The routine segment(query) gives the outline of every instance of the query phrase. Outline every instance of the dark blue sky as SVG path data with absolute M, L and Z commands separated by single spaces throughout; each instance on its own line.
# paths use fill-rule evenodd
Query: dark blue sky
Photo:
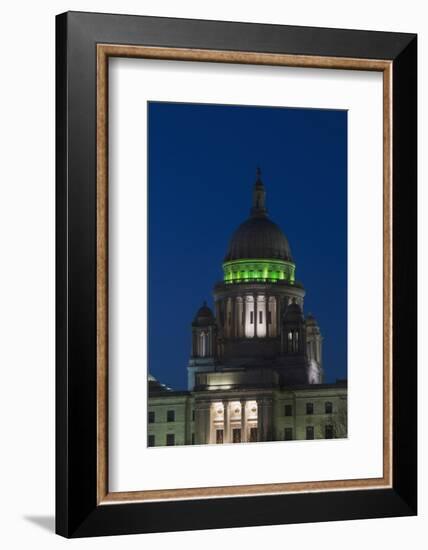
M 347 367 L 347 115 L 345 111 L 150 102 L 148 106 L 149 116 L 148 142 L 149 146 L 149 369 L 152 374 L 175 389 L 185 389 L 187 385 L 186 367 L 190 352 L 191 321 L 204 299 L 212 306 L 212 286 L 222 278 L 222 262 L 232 233 L 249 215 L 256 167 L 260 165 L 266 190 L 269 215 L 282 229 L 288 238 L 296 266 L 296 277 L 306 288 L 305 313 L 311 312 L 318 319 L 324 339 L 324 366 L 327 382 L 346 377 Z

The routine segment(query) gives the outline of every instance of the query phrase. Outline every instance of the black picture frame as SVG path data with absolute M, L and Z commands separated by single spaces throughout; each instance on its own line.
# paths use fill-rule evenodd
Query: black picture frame
M 66 537 L 75 537 L 281 524 L 415 515 L 417 511 L 417 309 L 417 35 L 411 34 L 225 22 L 90 13 L 68 12 L 56 17 L 56 266 L 56 533 Z M 393 482 L 391 488 L 336 491 L 223 498 L 97 504 L 97 474 L 96 271 L 96 172 L 97 168 L 96 117 L 96 47 L 98 43 L 274 53 L 313 56 L 327 56 L 392 61 L 393 97 L 392 121 L 393 233 L 393 292 L 392 296 L 393 342 Z

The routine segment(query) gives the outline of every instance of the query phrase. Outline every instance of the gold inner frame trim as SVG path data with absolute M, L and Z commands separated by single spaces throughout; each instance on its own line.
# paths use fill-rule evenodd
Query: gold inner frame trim
M 392 130 L 392 61 L 370 60 L 355 58 L 346 58 L 195 49 L 97 44 L 97 266 L 97 503 L 104 506 L 110 503 L 233 497 L 244 496 L 304 492 L 385 488 L 392 486 L 392 415 L 393 411 L 392 394 Z M 125 57 L 155 59 L 263 65 L 310 68 L 374 71 L 383 72 L 383 476 L 379 478 L 245 485 L 233 486 L 118 492 L 109 492 L 108 485 L 108 61 L 109 57 Z

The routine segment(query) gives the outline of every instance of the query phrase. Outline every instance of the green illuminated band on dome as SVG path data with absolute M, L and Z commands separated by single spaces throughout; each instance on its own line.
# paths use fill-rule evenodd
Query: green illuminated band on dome
M 224 277 L 225 283 L 242 283 L 250 281 L 270 282 L 285 281 L 294 285 L 295 277 L 295 263 L 280 260 L 262 259 L 244 259 L 231 261 L 223 263 Z

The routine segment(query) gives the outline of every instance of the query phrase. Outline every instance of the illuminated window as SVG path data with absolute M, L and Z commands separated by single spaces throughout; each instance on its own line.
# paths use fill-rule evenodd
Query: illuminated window
M 155 421 L 155 412 L 153 411 L 149 411 L 148 416 L 148 423 L 154 423 Z
M 174 446 L 175 444 L 175 434 L 167 434 L 166 437 L 166 445 L 169 446 Z
M 154 447 L 155 445 L 155 435 L 150 435 L 152 434 L 148 435 L 148 447 Z
M 329 424 L 327 425 L 325 425 L 325 439 L 332 439 L 334 436 L 334 430 L 333 425 Z
M 293 429 L 289 427 L 288 427 L 284 429 L 284 440 L 287 441 L 293 440 Z
M 167 413 L 167 422 L 175 422 L 175 410 L 168 410 Z
M 285 406 L 284 411 L 284 415 L 287 416 L 292 416 L 292 405 L 288 405 L 290 404 L 286 405 Z
M 307 404 L 306 402 L 306 413 L 307 415 L 311 415 L 314 414 L 314 406 L 312 402 L 308 402 Z
M 312 426 L 307 426 L 306 429 L 306 439 L 309 440 L 313 440 L 314 438 L 314 427 Z
M 333 412 L 333 406 L 332 402 L 325 402 L 325 413 L 328 414 L 332 414 Z

